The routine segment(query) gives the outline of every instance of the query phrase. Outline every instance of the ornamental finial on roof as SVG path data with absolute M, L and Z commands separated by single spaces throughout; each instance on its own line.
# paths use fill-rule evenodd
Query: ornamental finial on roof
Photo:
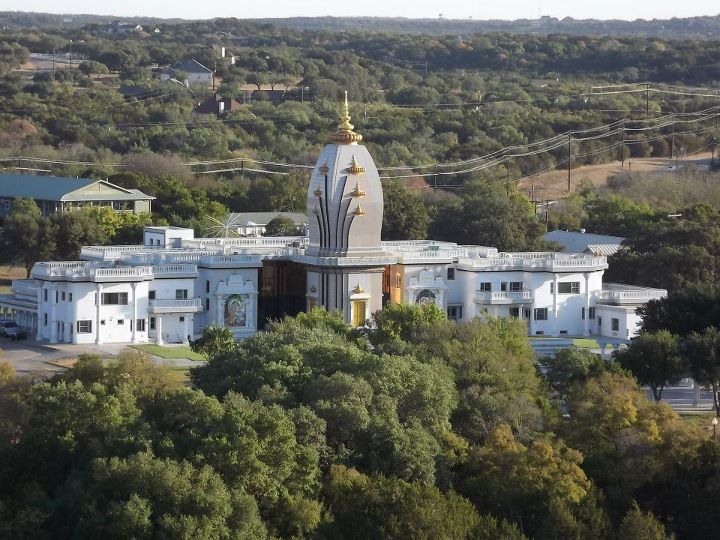
M 338 144 L 354 144 L 362 140 L 362 135 L 354 132 L 353 130 L 354 126 L 350 122 L 351 118 L 349 113 L 349 109 L 347 91 L 345 91 L 345 99 L 339 120 L 338 131 L 331 136 L 332 141 Z

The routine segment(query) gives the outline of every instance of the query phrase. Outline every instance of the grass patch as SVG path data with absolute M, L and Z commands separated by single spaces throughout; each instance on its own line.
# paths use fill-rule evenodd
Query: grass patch
M 183 385 L 187 386 L 190 382 L 189 377 L 189 369 L 185 368 L 176 368 L 170 369 L 167 373 L 167 379 L 171 382 L 178 385 Z
M 595 349 L 599 349 L 600 347 L 599 343 L 595 339 L 585 338 L 576 338 L 572 340 L 575 347 L 582 348 Z
M 166 359 L 188 359 L 198 361 L 203 361 L 207 359 L 203 355 L 193 352 L 189 346 L 171 346 L 173 347 L 150 344 L 145 344 L 143 345 L 135 345 L 134 348 L 153 355 Z

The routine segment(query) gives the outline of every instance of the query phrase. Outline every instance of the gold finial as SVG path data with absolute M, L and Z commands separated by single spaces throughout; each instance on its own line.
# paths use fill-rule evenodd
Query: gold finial
M 366 211 L 363 210 L 359 204 L 358 207 L 354 210 L 353 214 L 356 216 L 362 216 L 366 215 Z
M 323 193 L 322 192 L 319 188 L 314 191 L 314 195 L 317 197 L 321 197 Z
M 320 173 L 324 175 L 328 173 L 329 172 L 329 168 L 327 164 L 327 162 L 325 162 L 319 169 Z
M 352 197 L 359 198 L 359 197 L 363 197 L 367 194 L 359 188 L 359 183 L 356 183 L 355 189 L 351 192 Z
M 355 155 L 353 155 L 352 158 L 350 167 L 348 168 L 348 172 L 351 174 L 358 175 L 362 174 L 366 171 L 365 170 L 364 168 L 359 166 L 356 160 Z
M 353 294 L 362 294 L 366 292 L 362 287 L 360 284 L 357 284 L 355 288 L 352 291 Z
M 362 139 L 362 135 L 354 132 L 353 130 L 354 126 L 350 122 L 351 118 L 349 114 L 349 108 L 347 96 L 347 91 L 345 91 L 345 99 L 339 120 L 338 131 L 331 136 L 332 141 L 339 144 L 354 144 L 360 142 Z

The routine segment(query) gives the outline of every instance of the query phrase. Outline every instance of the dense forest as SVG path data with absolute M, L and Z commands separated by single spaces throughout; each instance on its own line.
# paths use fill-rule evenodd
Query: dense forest
M 707 538 L 720 525 L 715 507 L 720 447 L 702 428 L 677 416 L 666 404 L 650 401 L 626 366 L 656 350 L 667 351 L 668 363 L 681 357 L 668 332 L 633 346 L 611 363 L 591 353 L 571 349 L 536 364 L 521 322 L 513 319 L 452 323 L 437 308 L 395 305 L 375 314 L 370 328 L 354 331 L 337 316 L 318 310 L 273 323 L 267 331 L 236 344 L 229 330 L 211 327 L 192 347 L 208 356 L 208 364 L 191 370 L 192 386 L 188 388 L 136 351 L 128 350 L 110 364 L 88 355 L 65 373 L 45 382 L 16 377 L 5 363 L 0 368 L 0 534 L 8 538 L 282 538 L 353 539 L 410 538 L 519 540 L 523 538 L 626 539 Z M 720 343 L 716 330 L 689 338 L 688 361 L 698 358 L 706 345 Z M 718 367 L 705 360 L 701 366 L 712 371 L 717 382 Z

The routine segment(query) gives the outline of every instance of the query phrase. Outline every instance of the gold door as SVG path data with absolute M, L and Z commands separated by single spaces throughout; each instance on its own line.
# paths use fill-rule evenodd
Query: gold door
M 358 327 L 364 325 L 365 321 L 366 305 L 366 301 L 356 301 L 352 303 L 353 308 L 352 317 L 352 322 L 353 326 Z

